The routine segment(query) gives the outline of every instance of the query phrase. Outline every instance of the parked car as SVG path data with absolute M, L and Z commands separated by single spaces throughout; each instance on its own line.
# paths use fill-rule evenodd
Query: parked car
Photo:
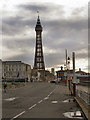
M 57 79 L 50 81 L 50 83 L 58 83 Z
M 53 80 L 51 81 L 49 82 L 51 83 L 55 83 L 57 82 Z

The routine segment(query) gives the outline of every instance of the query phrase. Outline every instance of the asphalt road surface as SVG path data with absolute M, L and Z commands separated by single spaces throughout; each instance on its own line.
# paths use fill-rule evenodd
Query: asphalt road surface
M 63 102 L 63 101 L 68 99 L 72 99 L 72 97 L 67 95 L 67 87 L 63 85 L 56 85 L 52 83 L 36 82 L 34 83 L 29 83 L 24 87 L 11 90 L 7 90 L 7 93 L 3 93 L 2 96 L 2 118 L 10 118 L 8 119 L 13 120 L 17 118 L 66 118 L 64 114 L 66 112 L 74 111 L 79 109 L 76 104 L 76 103 L 72 101 L 70 102 Z

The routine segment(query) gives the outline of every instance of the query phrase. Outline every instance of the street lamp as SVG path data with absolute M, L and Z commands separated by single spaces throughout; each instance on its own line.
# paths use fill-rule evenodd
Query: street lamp
M 68 57 L 67 60 L 67 94 L 69 94 L 69 92 L 70 86 L 68 86 L 69 84 L 68 83 L 69 79 L 69 75 L 70 63 L 70 57 Z
M 70 74 L 69 73 L 70 73 L 69 69 L 70 71 L 70 57 L 68 57 L 68 78 L 69 89 L 70 91 Z
M 68 69 L 70 69 L 70 57 L 68 57 Z

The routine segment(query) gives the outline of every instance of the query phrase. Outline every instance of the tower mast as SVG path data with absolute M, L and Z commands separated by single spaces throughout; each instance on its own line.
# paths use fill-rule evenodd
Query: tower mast
M 35 54 L 34 65 L 34 69 L 41 70 L 45 70 L 44 60 L 43 53 L 42 40 L 42 28 L 39 16 L 39 11 L 37 11 L 38 15 L 37 21 L 35 29 L 36 33 L 36 43 Z

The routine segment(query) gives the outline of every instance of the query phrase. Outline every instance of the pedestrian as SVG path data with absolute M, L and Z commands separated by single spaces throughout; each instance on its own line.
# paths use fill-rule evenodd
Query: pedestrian
M 6 93 L 7 83 L 5 81 L 4 86 L 4 93 Z

